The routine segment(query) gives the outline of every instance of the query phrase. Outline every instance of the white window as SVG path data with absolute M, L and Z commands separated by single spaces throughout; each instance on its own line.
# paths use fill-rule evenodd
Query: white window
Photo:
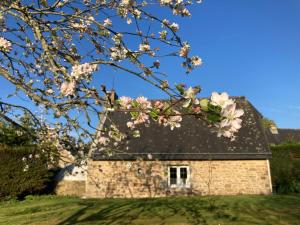
M 168 183 L 169 187 L 173 188 L 189 188 L 190 186 L 190 171 L 188 166 L 169 166 L 168 169 Z

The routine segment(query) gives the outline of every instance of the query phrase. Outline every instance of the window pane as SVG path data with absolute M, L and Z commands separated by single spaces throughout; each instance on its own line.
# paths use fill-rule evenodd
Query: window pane
M 177 182 L 177 168 L 171 167 L 170 170 L 170 184 L 173 185 L 175 184 L 176 186 Z
M 187 177 L 187 168 L 180 168 L 180 177 L 181 183 L 182 185 L 186 185 Z
M 180 178 L 182 178 L 186 179 L 187 177 L 187 168 L 180 168 Z

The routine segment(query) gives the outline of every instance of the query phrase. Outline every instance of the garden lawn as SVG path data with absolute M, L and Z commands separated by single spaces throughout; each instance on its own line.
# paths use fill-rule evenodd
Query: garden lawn
M 216 197 L 177 197 L 150 199 L 86 199 L 59 197 L 53 196 L 30 197 L 23 201 L 12 201 L 0 202 L 0 224 L 10 225 L 31 224 L 42 225 L 57 224 L 55 225 L 74 224 L 141 224 L 145 225 L 149 224 L 153 225 L 158 224 L 179 224 L 240 225 L 250 225 L 254 224 L 265 225 L 269 224 L 296 225 L 300 225 L 300 195 L 276 195 L 274 196 L 238 196 Z

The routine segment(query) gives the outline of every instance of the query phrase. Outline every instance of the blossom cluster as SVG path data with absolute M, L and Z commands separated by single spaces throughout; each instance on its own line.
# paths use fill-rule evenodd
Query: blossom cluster
M 76 80 L 88 77 L 90 75 L 97 70 L 98 66 L 97 64 L 83 63 L 85 64 L 75 65 L 72 68 L 71 77 L 74 77 L 75 79 Z
M 2 37 L 0 37 L 0 50 L 4 51 L 5 52 L 10 52 L 12 48 L 12 46 L 11 42 Z
M 149 51 L 150 51 L 150 45 L 145 43 L 139 45 L 139 50 L 142 51 L 146 51 L 144 52 Z
M 76 82 L 75 80 L 70 80 L 72 81 L 67 81 L 63 82 L 60 88 L 61 94 L 64 96 L 70 96 L 75 94 Z
M 125 59 L 127 56 L 128 50 L 125 48 L 121 46 L 117 46 L 119 47 L 112 47 L 108 50 L 110 50 L 110 55 L 112 60 L 116 61 L 120 61 Z
M 181 99 L 173 101 L 151 101 L 146 98 L 147 97 L 141 96 L 135 99 L 125 96 L 120 97 L 117 101 L 117 109 L 122 111 L 131 116 L 130 120 L 126 122 L 127 127 L 131 130 L 133 137 L 140 137 L 139 126 L 143 124 L 146 126 L 152 122 L 156 123 L 165 127 L 170 127 L 171 130 L 181 127 L 181 123 L 186 112 L 189 114 L 191 113 L 196 115 L 200 113 L 206 114 L 209 122 L 213 123 L 217 130 L 217 136 L 220 137 L 222 136 L 234 140 L 235 134 L 241 127 L 242 120 L 241 117 L 244 113 L 243 109 L 238 109 L 235 100 L 229 97 L 227 93 L 218 94 L 214 91 L 209 99 L 201 99 L 197 98 L 197 95 L 200 91 L 200 87 L 190 87 L 185 89 L 182 84 L 177 87 L 182 96 Z M 127 136 L 121 132 L 115 125 L 111 125 L 109 129 L 98 138 L 97 141 L 101 146 L 108 146 L 111 142 L 116 148 L 123 139 Z M 214 117 L 210 117 L 210 115 L 214 115 Z
M 76 86 L 76 81 L 82 79 L 88 79 L 90 75 L 98 69 L 98 65 L 97 64 L 85 63 L 84 64 L 76 65 L 73 66 L 72 69 L 70 76 L 70 80 L 68 81 L 64 81 L 61 86 L 60 89 L 61 94 L 64 96 L 70 96 L 75 94 Z
M 209 121 L 213 122 L 217 129 L 219 137 L 223 136 L 234 140 L 236 134 L 241 127 L 242 120 L 241 117 L 244 113 L 243 109 L 238 109 L 235 101 L 229 97 L 227 93 L 220 94 L 213 92 L 210 100 L 206 99 L 199 100 L 196 96 L 200 91 L 200 87 L 190 87 L 183 91 L 182 92 L 183 100 L 181 106 L 182 108 L 195 114 L 202 112 L 207 113 Z M 173 108 L 168 101 L 150 101 L 143 97 L 139 97 L 135 99 L 130 99 L 132 98 L 124 96 L 119 99 L 120 108 L 130 112 L 131 116 L 131 120 L 127 122 L 127 125 L 130 129 L 135 130 L 139 124 L 149 124 L 151 119 L 161 125 L 165 126 L 169 126 L 172 130 L 181 126 L 183 113 Z M 212 119 L 208 116 L 215 113 L 216 117 Z
M 182 47 L 180 49 L 178 53 L 179 56 L 187 59 L 187 62 L 182 64 L 185 67 L 189 67 L 188 65 L 193 68 L 194 67 L 202 65 L 202 59 L 198 56 L 194 56 L 190 57 L 188 56 L 190 51 L 190 45 L 186 42 L 184 42 Z M 191 69 L 190 67 L 189 70 Z
M 100 134 L 97 138 L 95 142 L 99 144 L 101 146 L 108 146 L 111 142 L 115 148 L 116 147 L 117 147 L 121 141 L 125 139 L 126 137 L 126 135 L 121 132 L 117 127 L 117 126 L 113 124 L 108 129 L 108 131 L 106 137 L 104 132 Z
M 182 0 L 160 0 L 160 4 L 162 5 L 169 6 L 173 9 L 173 14 L 176 15 L 187 16 L 191 16 L 191 14 L 187 8 L 186 9 L 186 5 L 190 4 L 189 2 L 185 2 Z
M 83 19 L 79 19 L 81 20 L 78 22 L 74 22 L 73 20 L 70 24 L 70 26 L 74 29 L 79 31 L 80 32 L 85 32 L 88 28 L 95 20 L 93 16 L 87 16 Z
M 127 122 L 127 126 L 131 129 L 134 130 L 138 124 L 149 124 L 151 119 L 158 122 L 158 124 L 165 126 L 169 126 L 172 131 L 176 126 L 176 128 L 180 127 L 180 122 L 182 121 L 182 117 L 180 113 L 175 110 L 171 108 L 167 102 L 157 101 L 149 101 L 146 97 L 141 96 L 135 99 L 130 99 L 132 98 L 124 96 L 119 99 L 120 108 L 126 110 L 131 110 L 131 121 Z
M 235 136 L 234 135 L 242 126 L 241 127 L 242 120 L 240 117 L 244 115 L 244 110 L 242 109 L 237 109 L 237 106 L 234 100 L 229 98 L 228 94 L 226 93 L 219 94 L 215 92 L 213 92 L 211 98 L 211 104 L 217 106 L 221 107 L 221 118 L 222 118 L 220 122 L 215 125 L 218 129 L 218 137 L 222 136 L 233 139 L 231 140 L 234 140 Z

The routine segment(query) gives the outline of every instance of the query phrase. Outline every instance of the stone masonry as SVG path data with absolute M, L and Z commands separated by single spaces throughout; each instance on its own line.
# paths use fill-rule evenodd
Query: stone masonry
M 76 181 L 65 180 L 58 182 L 58 183 L 55 189 L 55 193 L 60 196 L 76 196 L 81 197 L 85 195 L 86 182 L 84 181 Z
M 104 198 L 119 197 L 131 198 L 154 197 L 161 197 L 173 195 L 226 195 L 249 194 L 271 194 L 272 190 L 269 166 L 269 160 L 239 160 L 187 161 L 96 161 L 90 160 L 88 164 L 88 169 L 86 185 L 86 197 Z M 190 170 L 190 180 L 191 188 L 178 189 L 168 187 L 168 166 L 189 166 Z

